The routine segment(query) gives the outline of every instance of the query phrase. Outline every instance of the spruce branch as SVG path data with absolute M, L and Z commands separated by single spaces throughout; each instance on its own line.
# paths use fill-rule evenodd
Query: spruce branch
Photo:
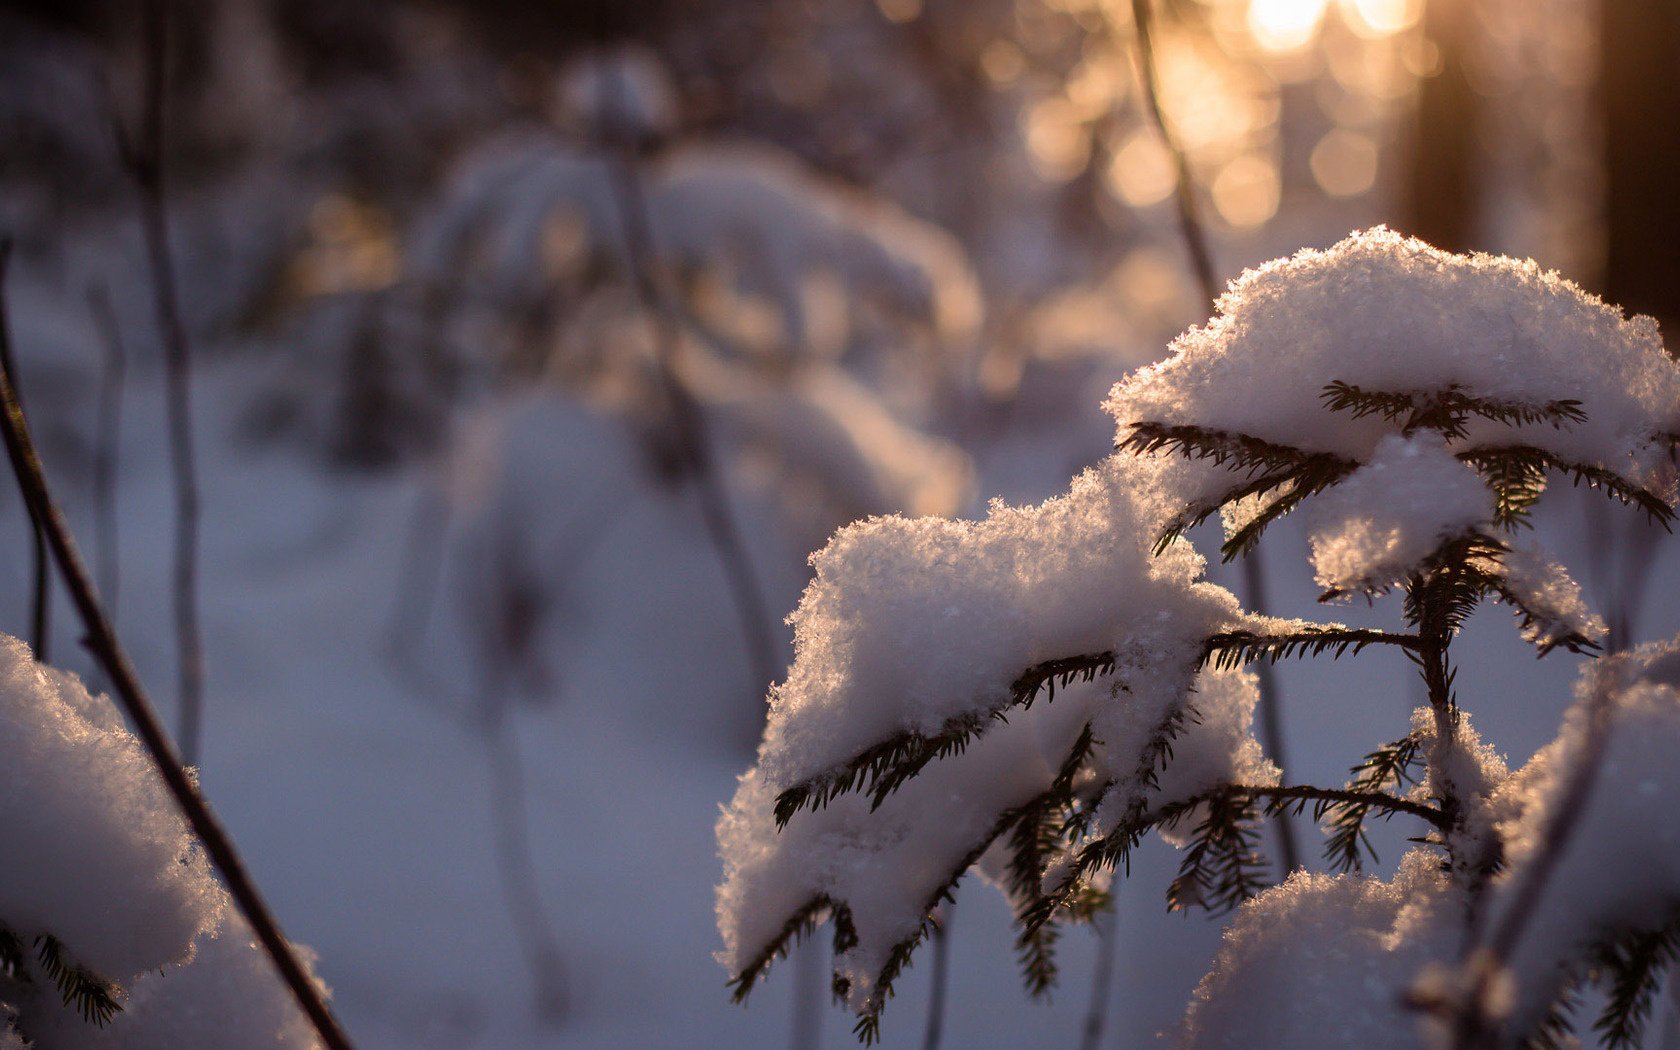
M 1630 931 L 1608 939 L 1594 950 L 1594 964 L 1607 986 L 1606 1002 L 1592 1028 L 1603 1035 L 1604 1045 L 1611 1050 L 1630 1050 L 1640 1045 L 1662 977 L 1680 958 L 1680 916 L 1655 929 Z
M 1251 794 L 1235 789 L 1212 792 L 1203 798 L 1199 822 L 1167 894 L 1168 908 L 1175 911 L 1197 906 L 1217 915 L 1229 912 L 1269 884 L 1265 876 L 1266 864 L 1258 849 L 1260 813 Z M 1187 813 L 1165 823 L 1169 827 L 1177 820 L 1183 820 Z
M 1437 430 L 1448 440 L 1461 440 L 1468 436 L 1467 423 L 1472 415 L 1510 426 L 1549 424 L 1559 429 L 1587 420 L 1579 399 L 1565 399 L 1536 403 L 1471 396 L 1456 384 L 1429 391 L 1395 392 L 1369 391 L 1336 379 L 1321 390 L 1321 399 L 1330 411 L 1349 412 L 1354 419 L 1377 415 L 1391 422 L 1404 421 L 1401 433 L 1409 435 L 1420 429 Z
M 1533 446 L 1512 444 L 1471 448 L 1457 453 L 1457 458 L 1476 469 L 1499 492 L 1501 505 L 1506 504 L 1506 495 L 1499 488 L 1514 478 L 1520 480 L 1512 495 L 1519 501 L 1538 475 L 1542 484 L 1545 471 L 1554 471 L 1570 478 L 1573 484 L 1601 490 L 1608 496 L 1644 511 L 1648 519 L 1670 532 L 1675 518 L 1675 510 L 1667 501 L 1610 470 L 1599 466 L 1572 461 L 1549 451 Z
M 1200 426 L 1143 421 L 1131 423 L 1131 433 L 1117 444 L 1116 449 L 1142 455 L 1175 455 L 1192 460 L 1203 460 L 1245 475 L 1245 481 L 1209 503 L 1194 504 L 1172 520 L 1156 540 L 1157 552 L 1190 528 L 1204 520 L 1226 503 L 1283 488 L 1283 492 L 1222 544 L 1222 558 L 1227 562 L 1251 551 L 1266 528 L 1308 498 L 1336 484 L 1360 465 L 1355 461 L 1327 452 L 1310 452 L 1245 435 Z
M 825 772 L 796 783 L 777 794 L 774 812 L 778 827 L 784 827 L 800 809 L 819 810 L 841 795 L 859 791 L 870 794 L 872 808 L 878 808 L 889 796 L 933 761 L 964 752 L 971 742 L 1008 717 L 1006 712 L 1015 707 L 1029 708 L 1041 692 L 1052 702 L 1058 685 L 1090 680 L 1114 672 L 1116 657 L 1111 651 L 1046 660 L 1027 669 L 1011 683 L 1009 696 L 1003 703 L 983 712 L 965 712 L 947 719 L 933 734 L 911 730 L 903 731 L 864 750 L 853 758 Z
M 251 879 L 231 839 L 183 766 L 110 623 L 62 513 L 51 494 L 25 418 L 18 403 L 11 377 L 0 359 L 0 433 L 25 502 L 44 525 L 54 560 L 86 629 L 85 643 L 111 682 L 112 691 L 168 789 L 226 885 L 228 891 L 328 1050 L 349 1050 L 351 1044 Z M 0 333 L 9 332 L 4 290 L 0 285 Z
M 1356 654 L 1373 644 L 1393 645 L 1415 651 L 1420 643 L 1416 636 L 1369 629 L 1353 629 L 1338 627 L 1316 627 L 1287 633 L 1270 635 L 1243 630 L 1219 633 L 1209 637 L 1204 645 L 1201 665 L 1229 671 L 1260 660 L 1272 664 L 1293 657 L 1312 657 L 1329 653 L 1334 660 L 1350 651 Z
M 55 983 L 65 1006 L 75 1008 L 85 1022 L 101 1028 L 123 1009 L 117 998 L 121 991 L 114 983 L 73 962 L 61 941 L 49 934 L 41 934 L 35 940 L 37 959 L 46 976 Z

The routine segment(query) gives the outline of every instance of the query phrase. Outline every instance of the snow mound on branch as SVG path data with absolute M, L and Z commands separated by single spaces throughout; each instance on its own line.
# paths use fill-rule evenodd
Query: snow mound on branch
M 1505 585 L 1533 621 L 1524 625 L 1521 632 L 1523 639 L 1545 652 L 1569 636 L 1579 636 L 1600 643 L 1608 634 L 1606 624 L 1586 603 L 1579 586 L 1559 561 L 1536 542 L 1510 549 L 1498 560 Z
M 1321 586 L 1338 592 L 1381 588 L 1395 582 L 1429 556 L 1442 542 L 1492 522 L 1493 497 L 1474 470 L 1452 457 L 1440 435 L 1426 431 L 1407 437 L 1391 433 L 1380 440 L 1369 461 L 1310 504 L 1308 530 L 1316 582 Z
M 820 811 L 798 814 L 778 832 L 772 814 L 776 790 L 758 768 L 746 774 L 717 828 L 725 872 L 716 903 L 725 947 L 717 958 L 732 973 L 738 973 L 778 935 L 786 918 L 818 895 L 845 907 L 859 940 L 836 960 L 836 972 L 848 981 L 851 1006 L 862 1008 L 893 948 L 916 934 L 931 903 L 963 870 L 977 862 L 1007 816 L 1046 792 L 1087 723 L 1099 742 L 1083 784 L 1134 777 L 1140 752 L 1166 709 L 1183 698 L 1184 683 L 1146 695 L 1126 695 L 1103 679 L 1060 688 L 1053 703 L 1040 702 L 974 742 L 963 754 L 935 761 L 873 811 L 866 795 L 842 795 Z M 1175 759 L 1152 790 L 1136 786 L 1150 808 L 1181 800 L 1223 783 L 1275 783 L 1277 772 L 1252 736 L 1252 718 L 1259 691 L 1251 673 L 1205 672 L 1196 679 L 1193 703 L 1198 716 L 1173 743 Z M 1006 895 L 1001 842 L 976 866 Z
M 1308 250 L 1245 272 L 1219 301 L 1219 315 L 1175 339 L 1169 359 L 1134 373 L 1115 387 L 1107 404 L 1126 438 L 1134 421 L 1195 425 L 1362 461 L 1401 423 L 1326 410 L 1319 397 L 1327 384 L 1338 380 L 1371 392 L 1424 393 L 1455 387 L 1468 396 L 1539 406 L 1560 399 L 1578 399 L 1586 421 L 1560 427 L 1544 422 L 1512 427 L 1471 417 L 1468 442 L 1528 443 L 1575 462 L 1605 467 L 1668 497 L 1673 489 L 1664 436 L 1680 429 L 1680 368 L 1664 351 L 1656 323 L 1648 317 L 1625 318 L 1618 310 L 1536 263 L 1483 254 L 1456 255 L 1379 227 L 1355 233 L 1327 250 Z M 1207 498 L 1228 484 L 1228 473 L 1206 465 L 1185 465 L 1194 498 Z
M 190 958 L 196 938 L 217 928 L 225 912 L 225 896 L 148 757 L 105 697 L 91 697 L 77 677 L 37 664 L 24 643 L 0 634 L 0 740 L 5 740 L 5 761 L 0 764 L 0 823 L 9 847 L 0 886 L 0 920 L 28 945 L 38 933 L 56 935 L 77 963 L 118 982 Z
M 1250 734 L 1258 687 L 1247 672 L 1197 672 L 1204 639 L 1223 628 L 1264 626 L 1243 617 L 1229 592 L 1196 580 L 1203 562 L 1186 544 L 1149 556 L 1165 508 L 1147 484 L 1149 464 L 1113 456 L 1075 480 L 1069 495 L 1029 508 L 994 505 L 983 522 L 878 518 L 845 528 L 812 560 L 817 573 L 793 617 L 797 656 L 786 681 L 772 690 L 770 715 L 757 766 L 746 774 L 717 828 L 725 879 L 717 894 L 723 965 L 738 974 L 779 936 L 788 917 L 818 897 L 846 910 L 859 940 L 836 961 L 856 1007 L 864 1003 L 893 947 L 913 936 L 940 892 L 978 858 L 1011 816 L 1049 790 L 1087 725 L 1094 741 L 1075 788 L 1112 784 L 1111 800 L 1162 805 L 1228 782 L 1272 783 L 1278 775 Z M 1048 659 L 1112 652 L 1112 673 L 1064 685 L 1029 708 L 1016 708 L 960 753 L 932 761 L 872 813 L 867 795 L 843 794 L 817 812 L 799 812 L 778 832 L 772 810 L 779 791 L 843 765 L 867 748 L 910 730 L 931 737 L 953 719 L 1009 709 L 1013 683 L 1024 670 Z M 1188 713 L 1171 744 L 1172 761 L 1152 788 L 1139 773 L 1159 762 L 1152 747 L 1179 713 Z
M 1304 1047 L 1367 1047 L 1376 1050 L 1413 1050 L 1419 1045 L 1417 1016 L 1403 1004 L 1403 996 L 1415 975 L 1430 962 L 1452 958 L 1462 934 L 1460 910 L 1434 853 L 1417 849 L 1407 853 L 1395 878 L 1387 883 L 1370 877 L 1299 872 L 1244 904 L 1225 936 L 1212 969 L 1196 989 L 1177 1045 L 1187 1050 L 1297 1050 Z
M 827 771 L 887 737 L 909 730 L 932 736 L 951 718 L 1003 709 L 1010 701 L 1011 684 L 1025 669 L 1047 660 L 1111 651 L 1140 674 L 1193 662 L 1205 637 L 1241 621 L 1235 597 L 1215 585 L 1195 582 L 1202 560 L 1182 544 L 1153 559 L 1149 548 L 1163 515 L 1137 485 L 1149 464 L 1113 456 L 1074 480 L 1070 493 L 1031 508 L 994 504 L 984 521 L 879 517 L 844 528 L 811 560 L 817 574 L 793 615 L 796 657 L 786 681 L 771 690 L 771 712 L 758 762 L 763 776 L 783 787 Z

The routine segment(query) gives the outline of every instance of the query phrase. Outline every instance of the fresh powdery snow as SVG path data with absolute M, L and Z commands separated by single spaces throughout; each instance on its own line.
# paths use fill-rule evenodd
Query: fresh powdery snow
M 1337 592 L 1380 589 L 1391 584 L 1434 551 L 1445 540 L 1488 526 L 1493 514 L 1493 496 L 1473 469 L 1454 458 L 1439 434 L 1427 430 L 1410 436 L 1387 434 L 1378 443 L 1369 460 L 1336 486 L 1312 500 L 1307 511 L 1312 562 L 1319 585 Z
M 1541 545 L 1533 541 L 1511 547 L 1499 558 L 1499 568 L 1505 587 L 1530 619 L 1521 628 L 1522 637 L 1544 652 L 1571 635 L 1601 643 L 1608 632 L 1603 619 L 1588 606 L 1578 585 L 1562 564 Z
M 1126 438 L 1134 422 L 1188 424 L 1364 462 L 1401 423 L 1328 410 L 1320 399 L 1326 386 L 1339 380 L 1368 392 L 1426 395 L 1447 391 L 1536 408 L 1564 399 L 1578 400 L 1586 420 L 1560 427 L 1544 421 L 1515 427 L 1471 417 L 1465 446 L 1520 443 L 1536 446 L 1569 461 L 1604 467 L 1666 495 L 1673 489 L 1666 436 L 1680 430 L 1680 367 L 1665 353 L 1656 324 L 1648 317 L 1625 318 L 1620 311 L 1534 263 L 1482 254 L 1456 255 L 1379 227 L 1352 235 L 1327 250 L 1308 250 L 1245 272 L 1220 299 L 1218 316 L 1178 337 L 1167 360 L 1136 372 L 1116 386 L 1107 404 Z M 1186 497 L 1205 500 L 1229 484 L 1227 472 L 1201 464 L 1186 472 Z
M 746 775 L 717 829 L 726 877 L 717 897 L 725 967 L 739 973 L 774 940 L 791 914 L 818 897 L 846 906 L 860 941 L 836 963 L 860 1006 L 893 947 L 915 933 L 932 898 L 979 855 L 1005 813 L 1046 792 L 1087 724 L 1096 742 L 1087 778 L 1117 784 L 1125 801 L 1159 805 L 1229 782 L 1273 783 L 1277 775 L 1249 734 L 1257 689 L 1243 672 L 1195 673 L 1204 639 L 1217 631 L 1251 625 L 1228 592 L 1197 580 L 1202 560 L 1182 544 L 1154 559 L 1149 550 L 1163 513 L 1147 489 L 1148 464 L 1118 455 L 1075 480 L 1070 494 L 1027 509 L 995 504 L 983 522 L 881 517 L 843 529 L 813 560 L 817 573 L 794 616 L 797 657 L 786 681 L 772 690 L 770 718 L 756 768 Z M 819 812 L 798 814 L 779 832 L 772 811 L 778 792 L 842 765 L 869 746 L 906 731 L 933 736 L 952 719 L 1007 710 L 1015 677 L 1042 661 L 1102 652 L 1116 654 L 1113 674 L 1070 684 L 985 734 L 960 754 L 933 762 L 873 812 L 865 795 L 842 795 Z M 1175 759 L 1152 792 L 1133 782 L 1157 727 L 1188 701 L 1196 715 L 1172 745 Z
M 0 921 L 27 947 L 43 934 L 58 938 L 72 961 L 120 985 L 118 1021 L 98 1030 L 58 1000 L 56 988 L 40 983 L 8 982 L 7 995 L 36 1050 L 74 1050 L 91 1047 L 151 1050 L 200 1046 L 307 1048 L 317 1046 L 315 1033 L 212 872 L 156 770 L 107 697 L 90 694 L 77 677 L 36 662 L 25 644 L 0 634 L 0 738 L 5 741 L 0 819 L 9 847 L 0 889 Z
M 0 878 L 0 920 L 28 944 L 38 934 L 56 935 L 77 963 L 122 982 L 140 973 L 189 960 L 196 940 L 221 924 L 226 901 L 157 772 L 107 699 L 89 695 L 78 679 L 36 663 L 24 643 L 0 635 L 0 739 L 5 740 L 0 816 L 8 844 L 4 878 Z

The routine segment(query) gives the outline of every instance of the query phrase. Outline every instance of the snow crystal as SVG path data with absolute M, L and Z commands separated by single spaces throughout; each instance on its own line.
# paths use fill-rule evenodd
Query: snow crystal
M 1474 470 L 1454 458 L 1439 434 L 1427 431 L 1408 436 L 1389 434 L 1380 440 L 1366 463 L 1308 505 L 1308 529 L 1317 584 L 1337 592 L 1378 589 L 1398 581 L 1448 540 L 1489 524 L 1493 513 L 1493 496 Z
M 1666 495 L 1673 489 L 1665 436 L 1680 429 L 1680 366 L 1666 355 L 1654 320 L 1630 318 L 1536 263 L 1486 255 L 1454 255 L 1380 227 L 1352 235 L 1326 251 L 1308 250 L 1245 272 L 1219 301 L 1219 316 L 1177 338 L 1168 361 L 1139 370 L 1116 386 L 1107 404 L 1126 438 L 1134 421 L 1191 424 L 1362 461 L 1402 423 L 1326 410 L 1320 399 L 1326 385 L 1338 380 L 1372 392 L 1422 394 L 1453 388 L 1466 395 L 1533 406 L 1576 398 L 1587 420 L 1558 427 L 1544 421 L 1511 427 L 1471 416 L 1466 444 L 1526 442 L 1572 461 L 1605 467 Z M 1229 473 L 1206 464 L 1180 464 L 1198 500 L 1230 486 Z
M 220 924 L 226 900 L 155 768 L 105 697 L 91 697 L 77 678 L 36 663 L 24 643 L 0 635 L 0 737 L 7 745 L 0 781 L 0 828 L 4 828 L 9 854 L 0 883 L 0 920 L 28 943 L 36 934 L 54 934 L 78 963 L 116 981 L 189 958 L 195 938 Z

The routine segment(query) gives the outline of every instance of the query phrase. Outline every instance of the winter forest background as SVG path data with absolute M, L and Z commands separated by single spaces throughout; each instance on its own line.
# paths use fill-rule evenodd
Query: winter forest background
M 309 948 L 334 1010 L 360 1047 L 845 1047 L 855 1019 L 826 996 L 826 935 L 782 963 L 745 1008 L 730 1004 L 713 900 L 722 871 L 713 830 L 760 738 L 766 685 L 785 676 L 808 558 L 840 525 L 875 514 L 985 516 L 988 500 L 1034 504 L 1110 453 L 1116 434 L 1103 397 L 1211 310 L 1185 242 L 1177 160 L 1185 162 L 1216 279 L 1381 223 L 1444 248 L 1528 257 L 1672 333 L 1679 322 L 1680 7 L 1666 0 L 1163 0 L 1150 6 L 1160 109 L 1183 152 L 1166 148 L 1139 75 L 1135 6 L 1121 0 L 723 0 L 542 4 L 448 0 L 12 0 L 0 4 L 0 236 L 11 241 L 4 291 L 16 379 L 48 476 L 136 666 L 289 936 Z M 1135 855 L 1112 914 L 1064 936 L 1055 994 L 1035 1001 L 1022 992 L 1007 902 L 970 877 L 885 1015 L 885 1047 L 1131 1047 L 1169 1043 L 1229 919 L 1163 906 L 1180 853 L 1152 838 Z M 309 1046 L 311 1037 L 259 956 L 202 942 L 198 962 L 160 978 L 104 1028 L 57 1018 L 32 1031 L 38 1046 Z M 1558 485 L 1536 519 L 1620 645 L 1671 638 L 1680 627 L 1673 540 L 1597 496 Z M 1397 654 L 1281 664 L 1273 671 L 1290 782 L 1333 783 L 1422 697 Z M 1559 651 L 1538 662 L 1500 607 L 1476 614 L 1454 652 L 1480 734 L 1516 767 L 1554 736 L 1583 658 Z M 49 749 L 0 771 L 0 818 L 20 855 L 140 825 L 166 801 L 148 784 L 106 809 Z M 170 339 L 156 307 L 155 232 L 166 229 L 190 377 L 203 710 L 182 726 L 177 477 L 170 438 Z M 21 498 L 0 497 L 0 629 L 104 690 L 68 594 L 55 583 L 39 619 L 31 521 Z M 34 907 L 82 917 L 125 978 L 174 960 L 118 945 L 137 905 L 120 868 L 78 881 L 31 869 L 0 892 L 0 923 Z M 1290 517 L 1261 546 L 1269 613 L 1322 619 L 1300 524 Z M 7 705 L 53 703 L 122 735 L 58 679 L 24 689 L 25 654 L 6 650 Z M 1680 991 L 1663 990 L 1643 1045 L 1680 1048 Z M 1195 533 L 1214 581 L 1250 595 L 1241 564 L 1221 564 L 1212 525 Z M 1407 846 L 1399 822 L 1371 828 L 1384 877 Z M 167 21 L 164 93 L 155 96 L 148 16 Z M 1394 600 L 1334 610 L 1353 625 L 1392 625 Z M 1318 832 L 1297 819 L 1303 863 L 1318 868 Z M 163 136 L 149 138 L 148 101 L 162 98 Z M 0 980 L 17 973 L 0 936 Z

